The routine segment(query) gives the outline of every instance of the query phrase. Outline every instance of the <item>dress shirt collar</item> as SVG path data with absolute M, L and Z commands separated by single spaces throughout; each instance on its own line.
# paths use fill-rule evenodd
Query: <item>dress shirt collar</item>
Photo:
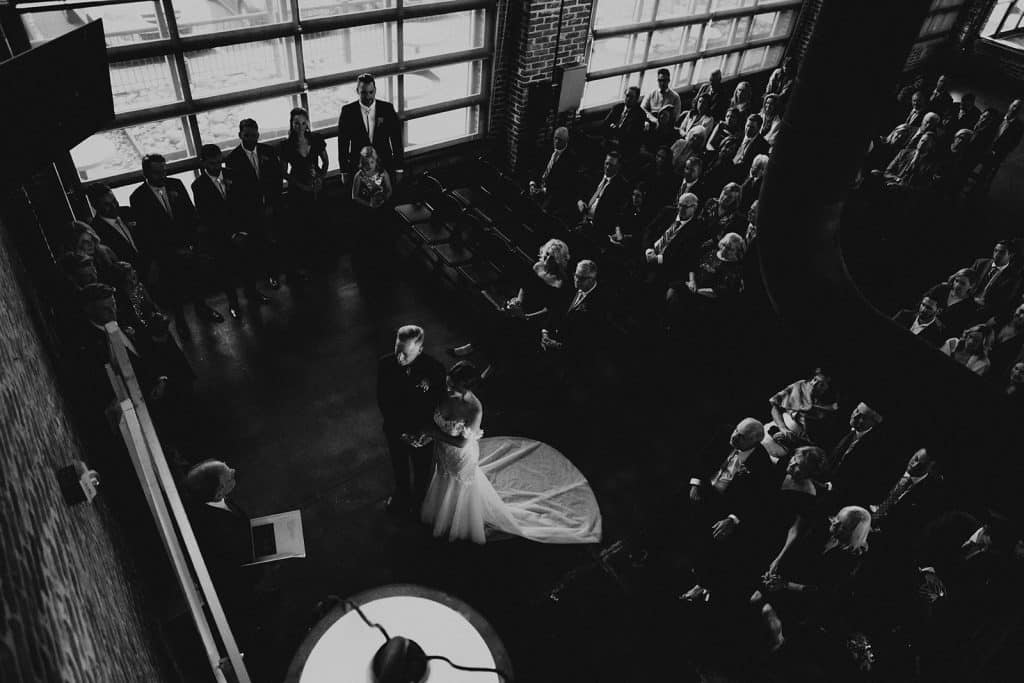
M 913 485 L 917 485 L 923 480 L 928 477 L 929 472 L 916 477 L 905 471 L 903 477 L 910 479 Z
M 360 108 L 363 115 L 375 116 L 376 100 L 374 100 L 369 106 L 363 105 L 361 101 L 359 103 Z
M 222 509 L 227 511 L 231 511 L 224 498 L 217 501 L 207 501 L 205 504 L 213 508 Z

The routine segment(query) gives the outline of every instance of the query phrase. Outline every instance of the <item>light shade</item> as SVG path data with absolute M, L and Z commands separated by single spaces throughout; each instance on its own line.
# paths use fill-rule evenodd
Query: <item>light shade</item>
M 416 641 L 427 655 L 441 655 L 462 666 L 499 669 L 511 673 L 507 653 L 491 627 L 478 613 L 461 601 L 442 592 L 414 585 L 405 584 L 381 587 L 355 595 L 349 600 L 360 606 L 368 620 L 381 625 L 391 637 L 401 636 Z M 292 662 L 287 680 L 294 683 L 374 683 L 370 662 L 385 640 L 380 630 L 367 625 L 356 611 L 343 603 L 330 612 L 311 630 Z M 460 671 L 439 660 L 429 660 L 424 683 L 503 683 L 496 673 Z

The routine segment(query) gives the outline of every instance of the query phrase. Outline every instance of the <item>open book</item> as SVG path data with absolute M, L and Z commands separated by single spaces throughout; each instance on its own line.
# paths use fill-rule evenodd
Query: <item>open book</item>
M 299 509 L 286 512 L 250 519 L 254 561 L 247 564 L 252 565 L 290 558 L 306 557 L 301 516 Z

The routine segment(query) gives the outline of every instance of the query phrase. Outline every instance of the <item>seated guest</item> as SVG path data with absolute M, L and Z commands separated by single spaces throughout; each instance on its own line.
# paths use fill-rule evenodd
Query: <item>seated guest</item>
M 730 182 L 725 185 L 714 202 L 706 202 L 703 218 L 706 223 L 708 238 L 718 238 L 729 232 L 742 233 L 746 232 L 747 222 L 744 213 L 740 211 L 740 204 L 742 189 L 738 183 Z
M 989 108 L 983 111 L 973 129 L 974 135 L 971 146 L 970 158 L 975 165 L 986 161 L 991 151 L 993 142 L 998 132 L 1003 116 L 997 109 Z
M 784 388 L 769 399 L 772 422 L 768 430 L 788 431 L 796 436 L 806 436 L 813 441 L 815 436 L 835 414 L 839 407 L 831 390 L 831 380 L 819 367 L 810 379 L 797 381 Z
M 978 375 L 986 375 L 991 365 L 986 346 L 986 329 L 984 325 L 976 325 L 966 329 L 961 336 L 948 339 L 940 348 L 942 352 Z
M 1011 240 L 999 240 L 993 247 L 992 258 L 978 258 L 971 267 L 976 276 L 975 300 L 981 308 L 982 316 L 989 317 L 1005 315 L 1019 300 L 1022 287 L 1022 273 L 1016 262 L 1016 246 Z
M 728 106 L 728 100 L 722 80 L 722 75 L 721 70 L 716 69 L 709 75 L 709 80 L 700 86 L 695 96 L 694 101 L 703 96 L 707 97 L 709 101 L 710 112 L 716 120 L 721 120 Z
M 629 86 L 625 92 L 623 101 L 613 106 L 604 119 L 601 130 L 604 138 L 611 145 L 611 149 L 616 149 L 627 158 L 631 158 L 639 152 L 647 119 L 640 105 L 640 89 L 636 86 Z
M 700 126 L 694 126 L 687 132 L 686 136 L 676 141 L 671 147 L 673 167 L 677 174 L 683 175 L 686 161 L 691 158 L 703 158 L 707 136 L 706 130 Z
M 723 187 L 743 177 L 733 163 L 733 159 L 740 145 L 741 139 L 737 136 L 732 136 L 724 140 L 721 144 L 717 154 L 712 162 L 706 164 L 704 173 L 707 183 L 707 193 L 712 196 L 721 191 Z
M 695 560 L 694 567 L 697 583 L 679 598 L 694 602 L 707 602 L 713 594 L 743 580 L 735 572 L 743 570 L 742 563 L 731 562 L 726 547 L 734 549 L 757 536 L 760 529 L 761 512 L 768 508 L 778 490 L 782 476 L 761 444 L 765 430 L 757 419 L 745 418 L 735 428 L 728 439 L 728 451 L 716 443 L 698 460 L 690 478 L 689 497 L 694 523 Z
M 710 133 L 715 126 L 716 122 L 712 112 L 711 97 L 706 93 L 695 98 L 693 107 L 689 110 L 683 112 L 677 129 L 680 137 L 686 137 L 690 130 L 698 125 Z
M 86 285 L 99 282 L 98 275 L 94 259 L 79 251 L 73 252 L 69 251 L 62 254 L 57 262 L 71 289 L 70 294 L 72 295 Z
M 743 118 L 740 114 L 739 110 L 733 109 L 729 109 L 725 116 L 725 119 L 715 124 L 709 131 L 706 147 L 707 152 L 717 154 L 725 140 L 731 137 L 741 138 L 743 131 Z
M 884 139 L 872 140 L 865 167 L 875 175 L 880 174 L 892 161 L 898 153 L 904 149 L 914 131 L 915 130 L 906 124 L 900 123 Z
M 744 126 L 748 117 L 758 110 L 754 102 L 753 93 L 750 84 L 746 81 L 741 81 L 736 85 L 729 103 L 729 108 L 735 108 L 739 113 Z M 758 129 L 759 129 L 762 122 L 758 122 Z
M 647 176 L 646 183 L 649 189 L 648 196 L 648 203 L 653 206 L 660 207 L 672 204 L 680 192 L 680 186 L 683 180 L 673 167 L 671 149 L 667 146 L 661 146 L 656 150 L 654 167 Z
M 997 322 L 992 334 L 989 356 L 992 365 L 991 370 L 1000 379 L 1004 377 L 1011 366 L 1020 355 L 1024 341 L 1024 304 L 1020 304 L 1015 310 L 1012 317 L 1003 323 Z
M 596 234 L 610 234 L 618 221 L 619 215 L 629 198 L 632 189 L 621 175 L 622 156 L 617 152 L 612 150 L 606 155 L 603 167 L 603 175 L 588 199 L 579 199 L 576 205 L 580 227 L 593 229 Z
M 737 177 L 743 177 L 747 175 L 755 157 L 759 155 L 766 155 L 769 151 L 769 145 L 761 134 L 762 118 L 760 114 L 754 113 L 747 118 L 743 137 L 732 159 Z
M 670 71 L 663 68 L 657 70 L 657 88 L 648 93 L 641 102 L 641 108 L 647 119 L 647 127 L 652 133 L 655 140 L 664 140 L 671 136 L 673 123 L 682 111 L 680 96 L 669 87 L 670 79 Z
M 940 75 L 937 79 L 935 86 L 928 98 L 926 105 L 927 111 L 936 113 L 941 117 L 945 118 L 953 108 L 953 99 L 949 93 L 945 75 Z
M 907 329 L 914 335 L 934 348 L 938 348 L 948 337 L 947 331 L 939 318 L 939 303 L 927 294 L 921 301 L 917 310 L 903 309 L 896 313 L 893 317 L 894 322 Z
M 562 213 L 571 205 L 576 193 L 578 170 L 576 158 L 569 146 L 570 133 L 567 127 L 559 127 L 554 130 L 551 154 L 542 170 L 534 175 L 535 180 L 530 183 L 530 196 L 546 210 L 558 214 Z
M 983 168 L 982 173 L 986 182 L 990 182 L 1011 152 L 1018 147 L 1024 135 L 1024 122 L 1020 117 L 1022 99 L 1016 99 L 1011 102 L 1005 115 L 997 127 L 989 154 L 982 161 Z
M 760 154 L 755 156 L 749 170 L 748 175 L 741 186 L 741 194 L 739 204 L 739 210 L 743 212 L 747 212 L 752 204 L 758 199 L 762 181 L 768 165 L 769 159 L 768 155 L 764 154 Z
M 130 262 L 144 281 L 148 278 L 150 261 L 140 253 L 136 236 L 137 226 L 135 222 L 124 220 L 120 214 L 120 207 L 117 199 L 109 187 L 101 183 L 94 183 L 87 188 L 86 193 L 90 203 L 95 211 L 95 215 L 90 224 L 102 242 L 113 250 L 117 256 L 116 260 Z
M 973 129 L 981 116 L 981 112 L 975 104 L 975 97 L 973 93 L 968 92 L 963 94 L 957 106 L 952 109 L 947 122 L 950 128 L 954 130 L 969 129 Z
M 852 411 L 849 422 L 850 430 L 839 441 L 828 456 L 825 473 L 833 485 L 833 497 L 838 505 L 860 503 L 865 506 L 880 499 L 903 463 L 892 458 L 884 434 L 879 434 L 879 425 L 884 421 L 880 414 L 862 401 Z
M 99 281 L 110 284 L 114 276 L 113 265 L 119 259 L 116 253 L 110 248 L 102 243 L 93 227 L 82 221 L 75 220 L 68 224 L 66 233 L 65 246 L 66 251 L 77 253 L 92 259 L 96 269 Z
M 922 91 L 915 91 L 911 96 L 911 105 L 909 113 L 905 117 L 904 123 L 909 126 L 916 129 L 920 126 L 925 115 L 928 112 L 926 108 L 927 104 L 927 95 Z
M 710 312 L 711 301 L 727 302 L 732 300 L 743 291 L 743 268 L 742 263 L 746 248 L 743 238 L 735 233 L 728 233 L 717 241 L 711 240 L 706 243 L 705 250 L 700 258 L 696 269 L 690 272 L 686 282 L 677 281 L 670 284 L 666 296 L 670 312 L 674 312 L 676 318 L 686 318 Z
M 133 340 L 150 337 L 152 333 L 150 326 L 154 317 L 162 315 L 160 310 L 153 301 L 143 283 L 139 280 L 138 275 L 129 262 L 120 261 L 115 264 L 115 271 L 116 275 L 114 285 L 117 290 L 118 310 L 118 324 Z
M 664 216 L 660 216 L 651 223 L 644 238 L 644 253 L 643 260 L 647 264 L 648 282 L 657 286 L 662 291 L 671 282 L 685 277 L 696 265 L 696 260 L 704 237 L 701 223 L 696 217 L 698 201 L 696 196 L 690 193 L 684 193 L 677 199 L 677 208 L 667 225 Z
M 947 152 L 938 165 L 936 177 L 936 188 L 941 196 L 945 196 L 954 202 L 966 185 L 969 176 L 973 169 L 969 155 L 971 142 L 974 134 L 972 130 L 966 128 L 956 131 Z
M 139 251 L 159 266 L 161 289 L 168 300 L 180 333 L 187 334 L 183 306 L 186 301 L 193 301 L 196 315 L 209 322 L 223 322 L 223 317 L 205 302 L 204 287 L 212 271 L 205 257 L 196 250 L 197 220 L 195 209 L 181 181 L 166 175 L 166 162 L 162 155 L 152 154 L 143 158 L 142 168 L 145 181 L 131 193 L 130 202 L 138 223 Z
M 610 244 L 617 248 L 623 247 L 628 248 L 634 247 L 655 214 L 661 207 L 647 200 L 649 195 L 646 183 L 638 183 L 632 190 L 630 202 L 621 213 L 617 224 L 613 232 L 608 236 Z
M 758 232 L 758 213 L 759 201 L 755 200 L 751 205 L 747 213 L 747 217 L 748 223 L 747 228 L 744 234 L 744 238 L 748 247 L 748 253 L 754 245 Z
M 916 148 L 921 137 L 929 133 L 933 134 L 936 138 L 940 138 L 941 128 L 941 119 L 938 114 L 929 111 L 922 119 L 921 125 L 916 129 L 906 143 L 906 147 L 912 149 Z
M 969 268 L 962 268 L 954 273 L 948 282 L 937 285 L 929 290 L 925 295 L 938 303 L 940 310 L 938 318 L 947 333 L 946 338 L 951 335 L 958 336 L 964 329 L 978 321 L 981 314 L 980 309 L 973 295 L 976 273 Z
M 762 123 L 759 133 L 771 148 L 774 144 L 781 126 L 782 118 L 778 103 L 778 97 L 770 93 L 764 97 L 760 114 L 762 118 Z
M 938 160 L 935 150 L 936 140 L 933 133 L 926 133 L 920 137 L 915 147 L 907 147 L 900 151 L 885 170 L 884 179 L 887 187 L 917 190 L 929 188 L 933 183 L 938 169 Z
M 240 279 L 251 303 L 268 304 L 271 300 L 257 289 L 258 267 L 257 246 L 246 231 L 241 229 L 228 201 L 228 185 L 223 171 L 222 154 L 218 145 L 207 144 L 201 150 L 202 174 L 191 184 L 199 222 L 210 252 L 214 258 L 218 268 L 222 285 L 226 293 L 231 317 L 238 318 L 241 311 L 235 282 Z
M 869 507 L 873 521 L 873 531 L 883 531 L 888 545 L 909 543 L 917 532 L 942 512 L 945 501 L 945 490 L 943 478 L 935 469 L 935 462 L 927 448 L 918 448 L 910 458 L 904 472 L 881 501 Z
M 689 193 L 693 194 L 698 197 L 699 201 L 706 198 L 707 190 L 707 183 L 703 173 L 704 164 L 700 156 L 691 156 L 684 164 L 684 168 L 682 181 L 678 187 L 677 196 L 682 194 Z
M 778 108 L 780 112 L 785 110 L 796 74 L 796 63 L 794 57 L 788 57 L 783 60 L 782 66 L 775 69 L 770 76 L 766 88 L 766 93 L 776 94 L 778 97 Z
M 837 620 L 848 614 L 853 595 L 852 582 L 860 567 L 868 547 L 867 539 L 871 529 L 871 514 L 862 507 L 845 506 L 831 519 L 827 534 L 810 536 L 805 543 L 814 550 L 791 555 L 804 561 L 799 562 L 780 559 L 777 572 L 768 572 L 764 578 L 762 587 L 751 596 L 751 605 L 759 610 L 770 637 L 770 650 L 775 651 L 784 645 L 783 620 L 792 623 L 816 614 L 827 620 Z
M 1008 381 L 1003 390 L 1004 395 L 1018 402 L 1024 401 L 1024 361 L 1017 360 L 1010 369 L 1009 374 Z

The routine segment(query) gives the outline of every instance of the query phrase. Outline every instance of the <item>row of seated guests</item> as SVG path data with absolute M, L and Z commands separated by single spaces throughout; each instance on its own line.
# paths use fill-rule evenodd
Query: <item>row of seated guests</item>
M 976 259 L 971 266 L 958 269 L 946 281 L 930 287 L 924 294 L 916 310 L 904 309 L 895 314 L 894 320 L 924 342 L 950 356 L 975 373 L 992 379 L 1009 391 L 1016 383 L 1009 379 L 1013 367 L 1024 360 L 1024 273 L 1021 267 L 1020 243 L 1014 240 L 1000 240 L 994 245 L 991 257 Z M 1014 388 L 1010 393 L 1019 396 Z
M 965 504 L 941 474 L 942 454 L 934 443 L 922 447 L 883 425 L 883 417 L 863 402 L 854 407 L 845 433 L 826 429 L 839 412 L 828 376 L 818 369 L 811 378 L 791 384 L 770 398 L 771 420 L 744 419 L 727 435 L 714 440 L 696 464 L 689 482 L 688 534 L 697 584 L 679 597 L 689 603 L 710 603 L 762 627 L 767 649 L 775 652 L 786 643 L 786 634 L 828 633 L 842 644 L 855 632 L 862 642 L 890 640 L 894 632 L 904 634 L 896 649 L 909 646 L 925 653 L 938 630 L 946 634 L 944 641 L 960 637 L 967 617 L 981 618 L 976 605 L 981 595 L 992 596 L 993 585 L 1018 571 L 1013 565 L 1024 556 L 1021 534 L 996 513 L 983 520 L 959 511 Z
M 988 185 L 1010 153 L 1019 145 L 1024 134 L 1024 122 L 1021 118 L 1021 99 L 1013 99 L 1004 115 L 993 107 L 982 112 L 976 107 L 973 93 L 965 93 L 955 105 L 946 87 L 944 75 L 939 77 L 930 95 L 923 90 L 914 91 L 906 104 L 898 102 L 891 130 L 871 143 L 866 164 L 869 172 L 883 187 L 904 189 L 913 192 L 933 190 L 954 200 L 964 191 L 970 178 L 976 173 L 981 186 Z

